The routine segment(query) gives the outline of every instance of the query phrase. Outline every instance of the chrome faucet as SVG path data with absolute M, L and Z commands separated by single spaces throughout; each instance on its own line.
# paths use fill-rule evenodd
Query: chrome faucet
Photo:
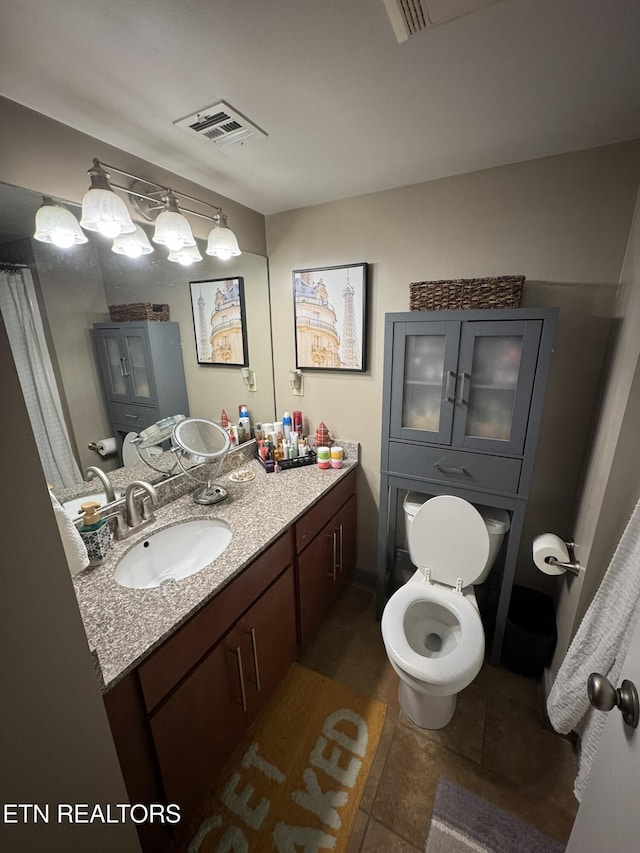
M 85 478 L 89 480 L 96 478 L 100 480 L 104 489 L 107 503 L 110 503 L 116 500 L 115 492 L 113 485 L 105 472 L 100 468 L 96 466 L 89 466 L 85 472 Z
M 155 487 L 146 481 L 136 480 L 129 483 L 126 489 L 125 495 L 126 519 L 129 527 L 134 529 L 150 523 L 154 520 L 154 515 L 149 506 L 149 501 L 143 497 L 142 506 L 142 515 L 139 511 L 135 501 L 135 495 L 136 489 L 141 489 L 147 492 L 150 497 L 151 502 L 155 507 L 158 502 L 158 496 Z

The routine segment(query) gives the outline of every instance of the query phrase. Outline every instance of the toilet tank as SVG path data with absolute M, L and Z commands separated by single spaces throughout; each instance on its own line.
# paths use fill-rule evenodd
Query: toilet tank
M 473 505 L 483 518 L 489 534 L 489 554 L 484 568 L 474 585 L 482 584 L 488 576 L 498 555 L 504 537 L 510 526 L 510 517 L 508 512 L 504 509 L 474 504 Z M 405 516 L 405 526 L 408 534 L 412 521 L 419 507 L 428 500 L 430 496 L 415 492 L 408 492 L 404 498 L 403 505 Z

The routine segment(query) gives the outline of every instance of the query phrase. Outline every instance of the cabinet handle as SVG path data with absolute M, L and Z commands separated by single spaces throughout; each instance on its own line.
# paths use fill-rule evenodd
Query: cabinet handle
M 331 533 L 327 533 L 326 536 L 332 538 L 332 571 L 328 572 L 328 576 L 332 577 L 333 581 L 336 581 L 337 561 L 337 541 L 336 532 L 334 529 Z
M 453 404 L 455 402 L 455 373 L 452 371 L 448 371 L 447 376 L 445 394 L 445 400 Z M 451 387 L 451 383 L 453 379 L 453 390 Z
M 244 712 L 247 712 L 246 694 L 245 691 L 243 669 L 241 652 L 241 648 L 239 646 L 234 650 L 228 650 L 233 654 L 235 654 L 237 664 L 241 696 L 241 704 Z
M 338 568 L 341 573 L 343 570 L 343 525 L 341 524 L 337 527 L 338 533 L 338 538 L 339 544 L 338 548 L 339 552 L 339 559 Z
M 251 628 L 247 633 L 249 633 L 251 638 L 255 677 L 256 691 L 261 692 L 261 685 L 259 669 L 257 645 L 255 629 Z
M 460 385 L 458 401 L 459 404 L 468 404 L 468 400 L 465 396 L 465 384 L 471 381 L 471 375 L 461 371 L 460 376 Z
M 130 413 L 125 413 L 125 417 L 128 419 L 134 420 L 138 420 L 140 416 L 136 414 Z
M 459 475 L 470 476 L 469 471 L 463 466 L 450 466 L 444 465 L 440 462 L 433 463 L 433 467 L 439 471 L 444 474 L 455 474 Z
M 122 366 L 124 366 L 124 372 L 121 374 L 126 377 L 130 375 L 130 373 L 127 366 L 127 357 L 122 357 L 121 360 L 121 369 L 122 371 Z

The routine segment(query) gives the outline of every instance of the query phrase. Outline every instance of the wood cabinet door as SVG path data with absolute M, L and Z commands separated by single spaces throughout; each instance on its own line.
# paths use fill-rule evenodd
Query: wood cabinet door
M 338 590 L 338 568 L 337 557 L 338 539 L 332 520 L 316 536 L 299 556 L 297 562 L 300 628 L 300 642 L 303 646 L 311 639 L 327 610 L 336 598 Z
M 245 692 L 248 720 L 252 721 L 294 661 L 296 652 L 296 612 L 293 568 L 289 567 L 278 579 L 257 601 L 241 619 L 233 633 L 233 643 L 238 642 L 242 650 L 242 664 L 245 683 Z
M 241 703 L 241 693 L 236 660 L 225 641 L 221 641 L 202 661 L 150 718 L 150 723 L 167 801 L 181 805 L 182 825 L 191 817 L 213 783 L 245 729 L 246 719 Z
M 338 539 L 338 582 L 341 586 L 347 581 L 355 565 L 356 557 L 357 538 L 356 534 L 357 526 L 357 499 L 355 493 L 336 515 L 332 521 L 333 529 L 337 531 Z

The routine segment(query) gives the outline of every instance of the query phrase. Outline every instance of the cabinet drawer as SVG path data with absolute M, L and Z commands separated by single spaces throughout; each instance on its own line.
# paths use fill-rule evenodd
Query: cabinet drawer
M 436 448 L 396 442 L 389 442 L 389 472 L 404 474 L 440 483 L 446 483 L 460 487 L 480 488 L 498 492 L 517 493 L 521 466 L 521 460 L 445 448 Z
M 131 431 L 139 432 L 143 429 L 153 424 L 159 419 L 157 407 L 126 403 L 116 402 L 109 402 L 109 411 L 112 422 L 121 425 L 130 426 Z
M 274 544 L 243 571 L 162 645 L 152 656 L 139 667 L 139 676 L 146 707 L 149 712 L 190 670 L 229 629 L 255 600 L 287 566 L 292 564 L 293 558 L 290 531 L 286 531 Z
M 304 515 L 295 525 L 295 532 L 296 552 L 300 553 L 320 530 L 324 527 L 332 516 L 347 500 L 355 491 L 356 481 L 355 468 L 310 509 Z

